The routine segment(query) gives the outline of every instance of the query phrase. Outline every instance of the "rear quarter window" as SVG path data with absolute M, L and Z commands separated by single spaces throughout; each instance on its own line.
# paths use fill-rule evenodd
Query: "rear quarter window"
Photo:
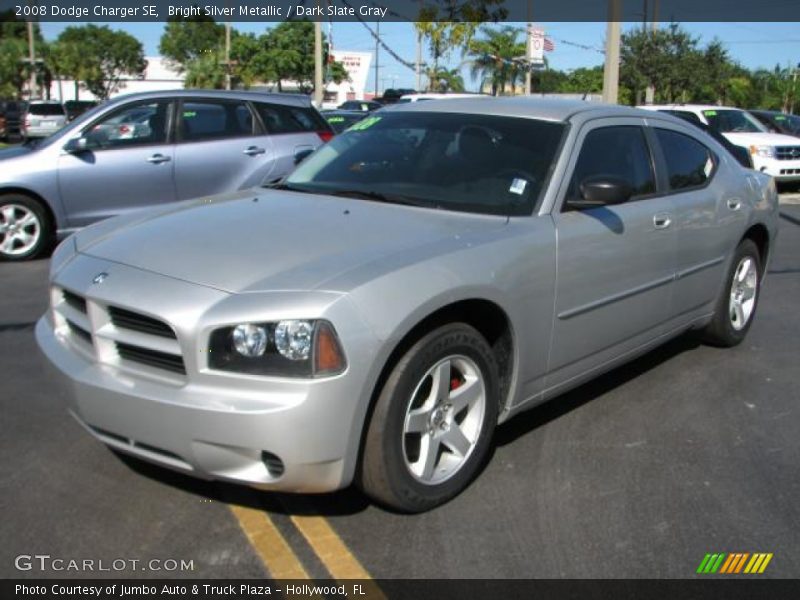
M 312 108 L 265 103 L 255 103 L 254 105 L 263 122 L 268 134 L 282 134 L 325 131 L 329 131 L 329 126 L 319 114 Z

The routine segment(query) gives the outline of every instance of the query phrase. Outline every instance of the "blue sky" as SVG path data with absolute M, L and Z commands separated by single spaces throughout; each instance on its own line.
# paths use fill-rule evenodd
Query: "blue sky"
M 797 65 L 800 61 L 800 26 L 797 22 L 781 23 L 683 23 L 685 28 L 705 43 L 716 37 L 722 40 L 733 58 L 747 68 Z M 596 50 L 580 48 L 569 43 L 601 49 L 605 38 L 605 23 L 594 22 L 578 23 L 541 23 L 549 37 L 555 41 L 555 51 L 547 53 L 551 67 L 563 70 L 602 64 L 603 55 Z M 332 30 L 335 47 L 345 50 L 373 52 L 375 47 L 373 38 L 361 23 L 333 23 Z M 381 38 L 399 55 L 412 63 L 415 57 L 415 36 L 412 23 L 383 22 L 380 26 Z M 414 87 L 414 72 L 391 58 L 385 51 L 380 50 L 380 87 Z M 127 31 L 141 41 L 148 56 L 158 55 L 158 44 L 164 28 L 164 23 L 107 23 L 110 27 Z M 69 24 L 65 23 L 41 23 L 45 39 L 53 39 Z M 274 23 L 233 23 L 236 30 L 262 33 Z M 469 90 L 476 90 L 478 84 L 465 74 L 465 82 Z M 374 73 L 371 68 L 367 88 L 368 92 L 374 89 Z M 461 60 L 461 56 L 451 56 L 451 65 L 455 67 Z M 622 25 L 624 31 L 642 24 L 627 23 Z M 367 23 L 374 31 L 376 23 Z

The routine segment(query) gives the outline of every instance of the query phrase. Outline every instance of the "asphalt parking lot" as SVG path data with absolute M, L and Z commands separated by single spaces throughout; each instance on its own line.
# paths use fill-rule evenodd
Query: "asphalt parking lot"
M 680 578 L 693 576 L 706 552 L 765 552 L 775 554 L 764 577 L 800 578 L 800 413 L 797 377 L 800 372 L 800 205 L 783 204 L 779 238 L 755 322 L 744 345 L 728 350 L 705 347 L 687 335 L 499 428 L 493 458 L 478 480 L 454 501 L 425 515 L 396 515 L 370 504 L 355 490 L 311 497 L 267 494 L 223 484 L 201 482 L 113 454 L 91 438 L 65 413 L 63 393 L 48 377 L 33 337 L 33 325 L 46 308 L 48 260 L 0 265 L 0 419 L 2 423 L 0 477 L 0 577 L 232 577 L 515 578 Z M 15 568 L 19 555 L 45 555 L 66 560 L 141 561 L 115 572 Z M 192 561 L 193 570 L 155 571 L 147 561 Z

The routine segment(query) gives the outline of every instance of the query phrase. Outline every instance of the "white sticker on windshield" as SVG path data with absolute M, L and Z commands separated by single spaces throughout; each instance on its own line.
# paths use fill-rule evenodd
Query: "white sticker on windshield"
M 709 157 L 706 162 L 704 168 L 704 173 L 707 178 L 710 174 L 713 168 L 713 162 L 711 158 Z
M 520 195 L 524 193 L 527 186 L 527 180 L 519 178 L 514 178 L 508 192 Z

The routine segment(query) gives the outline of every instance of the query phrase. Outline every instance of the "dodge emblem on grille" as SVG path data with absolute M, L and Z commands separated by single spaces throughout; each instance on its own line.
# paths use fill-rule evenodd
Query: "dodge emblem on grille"
M 98 274 L 92 280 L 93 284 L 99 284 L 103 282 L 108 277 L 108 273 L 104 272 L 102 272 Z

